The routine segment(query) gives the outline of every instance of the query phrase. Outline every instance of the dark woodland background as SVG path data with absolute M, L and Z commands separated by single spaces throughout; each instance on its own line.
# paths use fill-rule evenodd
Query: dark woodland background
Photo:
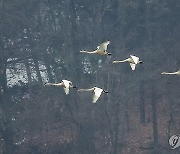
M 168 142 L 169 136 L 180 133 L 180 97 L 179 90 L 180 80 L 179 76 L 167 76 L 159 74 L 164 71 L 174 72 L 178 70 L 180 66 L 180 0 L 175 0 L 0 0 L 0 99 L 0 154 L 132 154 L 147 154 L 154 153 L 171 154 L 180 153 L 179 149 L 171 150 Z M 62 88 L 43 86 L 47 82 L 59 82 L 63 79 L 71 80 L 77 87 L 86 88 L 98 86 L 110 91 L 109 95 L 103 95 L 95 105 L 91 101 L 91 93 L 79 93 L 71 88 L 70 95 L 66 96 Z M 111 57 L 83 54 L 78 51 L 85 49 L 90 50 L 96 49 L 97 44 L 107 40 L 112 41 L 107 50 L 112 53 Z M 112 65 L 110 61 L 127 58 L 131 53 L 140 57 L 144 64 L 137 66 L 136 71 L 131 71 L 130 66 L 126 64 Z

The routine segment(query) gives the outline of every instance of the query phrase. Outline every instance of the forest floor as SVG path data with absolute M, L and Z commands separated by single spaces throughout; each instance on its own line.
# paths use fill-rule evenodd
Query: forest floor
M 147 104 L 146 109 L 146 120 L 145 124 L 140 124 L 139 118 L 139 111 L 138 106 L 133 106 L 135 107 L 131 109 L 130 113 L 130 132 L 125 134 L 125 140 L 126 146 L 122 149 L 122 153 L 125 154 L 149 154 L 153 152 L 153 132 L 152 117 L 151 106 Z M 169 138 L 168 131 L 168 125 L 170 118 L 169 109 L 166 102 L 158 102 L 157 107 L 157 112 L 158 142 L 158 148 L 165 153 L 178 153 L 179 149 L 174 150 L 170 149 L 169 143 L 168 142 Z M 170 136 L 176 134 L 178 134 L 177 130 L 179 130 L 180 122 L 180 121 L 177 120 L 180 119 L 180 112 L 177 111 L 173 113 L 174 120 L 177 123 L 173 122 L 172 122 L 171 126 L 170 130 L 171 128 Z

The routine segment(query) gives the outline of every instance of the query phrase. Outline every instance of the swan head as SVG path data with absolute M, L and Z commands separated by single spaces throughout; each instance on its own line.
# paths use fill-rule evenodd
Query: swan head
M 107 55 L 110 56 L 111 56 L 111 53 L 108 52 Z
M 107 91 L 103 90 L 103 93 L 110 93 Z

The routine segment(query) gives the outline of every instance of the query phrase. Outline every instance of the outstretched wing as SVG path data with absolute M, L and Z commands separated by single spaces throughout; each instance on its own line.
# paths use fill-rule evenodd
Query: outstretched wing
M 101 95 L 103 90 L 100 88 L 95 88 L 92 102 L 95 103 L 96 103 L 97 99 L 98 100 Z
M 108 46 L 110 43 L 110 41 L 107 41 L 102 43 L 96 48 L 101 51 L 106 51 Z
M 64 86 L 64 90 L 67 96 L 69 94 L 70 82 L 71 81 L 66 80 L 62 80 L 64 84 L 65 88 Z
M 131 69 L 134 71 L 136 67 L 136 64 L 130 63 Z
M 130 55 L 130 56 L 136 65 L 137 63 L 138 65 L 139 59 L 139 57 L 133 56 L 135 55 Z

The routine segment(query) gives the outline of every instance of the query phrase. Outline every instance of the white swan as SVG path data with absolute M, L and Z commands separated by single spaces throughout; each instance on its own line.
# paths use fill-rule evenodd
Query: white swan
M 46 83 L 45 86 L 58 86 L 63 87 L 66 95 L 70 94 L 69 93 L 69 89 L 72 88 L 77 88 L 77 87 L 73 85 L 71 81 L 66 80 L 62 80 L 62 82 L 58 83 Z
M 124 60 L 120 61 L 114 61 L 111 63 L 118 63 L 129 62 L 130 65 L 132 70 L 135 70 L 137 64 L 142 63 L 143 63 L 143 62 L 139 60 L 139 57 L 132 55 L 130 55 L 130 57 Z
M 108 41 L 101 43 L 98 47 L 97 45 L 97 49 L 93 51 L 88 51 L 82 50 L 79 52 L 84 53 L 92 54 L 105 55 L 110 55 L 112 54 L 108 52 L 107 49 L 108 45 L 112 42 L 109 41 Z
M 109 93 L 109 92 L 97 87 L 92 87 L 94 88 L 86 89 L 78 89 L 78 91 L 93 91 L 94 95 L 93 93 L 93 97 L 92 102 L 95 103 L 96 103 L 96 102 L 99 98 L 101 96 L 102 92 L 105 93 Z
M 178 71 L 174 72 L 163 72 L 160 74 L 173 75 L 180 75 L 180 68 Z

